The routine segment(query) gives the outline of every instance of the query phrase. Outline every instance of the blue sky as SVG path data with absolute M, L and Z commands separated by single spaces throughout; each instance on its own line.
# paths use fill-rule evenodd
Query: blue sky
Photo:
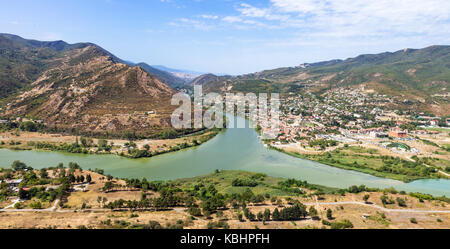
M 43 40 L 64 40 L 71 43 L 80 42 L 94 42 L 123 59 L 133 61 L 203 72 L 239 74 L 286 66 L 294 66 L 307 62 L 315 62 L 329 59 L 354 57 L 360 54 L 399 50 L 405 48 L 419 48 L 437 44 L 442 45 L 450 45 L 450 0 L 269 0 L 127 0 L 22 0 L 12 1 L 0 0 L 0 32 L 16 34 L 28 38 Z

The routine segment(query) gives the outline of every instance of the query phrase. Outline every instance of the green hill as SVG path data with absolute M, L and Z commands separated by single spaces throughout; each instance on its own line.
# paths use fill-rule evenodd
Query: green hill
M 362 55 L 344 60 L 335 60 L 301 65 L 296 67 L 289 67 L 263 71 L 256 73 L 227 78 L 221 77 L 214 78 L 209 82 L 202 81 L 203 88 L 212 91 L 263 92 L 272 91 L 284 93 L 303 91 L 319 92 L 341 87 L 356 87 L 364 85 L 365 89 L 372 89 L 380 93 L 403 98 L 425 110 L 445 115 L 450 113 L 450 59 L 450 46 L 433 46 L 421 49 L 406 49 L 391 53 L 372 54 Z

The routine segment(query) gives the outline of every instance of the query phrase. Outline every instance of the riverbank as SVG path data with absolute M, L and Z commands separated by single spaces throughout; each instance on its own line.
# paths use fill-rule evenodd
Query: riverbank
M 352 170 L 378 177 L 388 178 L 401 181 L 406 183 L 422 179 L 450 179 L 444 175 L 439 174 L 439 171 L 417 162 L 412 162 L 397 158 L 377 155 L 374 152 L 366 151 L 362 148 L 350 147 L 340 148 L 333 151 L 317 153 L 316 154 L 308 153 L 303 154 L 289 151 L 269 145 L 267 147 L 288 155 L 299 158 L 318 162 L 330 166 L 348 170 Z M 355 150 L 360 150 L 361 154 L 354 153 Z M 403 174 L 399 173 L 392 173 L 388 171 L 399 172 L 403 172 Z
M 450 196 L 450 180 L 420 180 L 409 183 L 394 180 L 387 178 L 381 178 L 351 170 L 346 170 L 312 161 L 290 156 L 284 153 L 269 149 L 263 146 L 254 129 L 247 128 L 245 129 L 227 129 L 208 142 L 194 149 L 183 150 L 176 153 L 171 153 L 150 158 L 130 159 L 113 155 L 90 155 L 54 152 L 0 150 L 0 166 L 7 167 L 19 158 L 24 162 L 37 168 L 43 168 L 61 163 L 67 164 L 75 161 L 85 169 L 103 168 L 107 174 L 123 178 L 140 178 L 145 177 L 154 181 L 164 181 L 204 175 L 212 172 L 216 169 L 223 170 L 239 170 L 264 173 L 271 176 L 300 179 L 306 180 L 310 183 L 337 188 L 347 188 L 353 185 L 365 185 L 369 187 L 382 189 L 394 187 L 400 191 L 425 193 L 437 196 Z
M 108 140 L 74 136 L 66 136 L 58 134 L 46 134 L 34 132 L 8 132 L 0 133 L 0 148 L 19 151 L 24 150 L 49 151 L 73 153 L 76 154 L 116 155 L 129 158 L 140 158 L 151 157 L 159 155 L 178 151 L 183 149 L 196 147 L 210 140 L 224 130 L 222 129 L 208 129 L 192 134 L 187 135 L 179 138 L 169 139 L 150 139 L 131 141 L 116 139 Z
M 419 228 L 448 228 L 450 224 L 449 198 L 435 197 L 395 191 L 391 189 L 380 190 L 353 186 L 347 189 L 330 188 L 311 184 L 300 180 L 271 177 L 264 174 L 239 171 L 216 171 L 208 175 L 165 182 L 153 182 L 142 179 L 113 179 L 96 172 L 71 167 L 64 169 L 60 167 L 47 169 L 44 181 L 52 183 L 53 188 L 45 190 L 40 183 L 27 182 L 26 186 L 39 191 L 39 195 L 34 194 L 20 201 L 20 205 L 9 206 L 15 197 L 14 193 L 4 198 L 0 205 L 9 208 L 0 210 L 0 228 L 28 229 L 33 228 L 62 229 L 84 228 L 95 229 L 140 229 L 185 228 L 264 229 L 296 229 L 300 228 L 319 229 Z M 0 178 L 7 174 L 14 178 L 20 176 L 22 172 L 0 171 Z M 35 170 L 38 180 L 43 178 L 42 171 Z M 54 191 L 57 199 L 49 198 Z M 71 180 L 81 178 L 80 182 Z M 79 185 L 86 186 L 80 190 Z

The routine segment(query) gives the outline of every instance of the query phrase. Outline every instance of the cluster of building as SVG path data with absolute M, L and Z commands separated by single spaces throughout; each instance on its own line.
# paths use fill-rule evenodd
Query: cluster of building
M 25 122 L 33 122 L 37 124 L 42 124 L 45 122 L 42 120 L 38 120 L 22 117 L 16 117 L 16 118 L 11 120 L 7 119 L 0 119 L 0 124 L 5 124 L 9 122 L 16 122 L 20 123 Z
M 16 192 L 19 192 L 20 188 L 19 189 L 20 182 L 21 184 L 23 180 L 21 179 L 15 179 L 11 180 L 4 180 L 5 183 L 9 185 L 8 186 L 9 190 Z M 0 180 L 0 184 L 4 182 Z
M 384 95 L 378 94 L 372 91 L 367 91 L 363 88 L 341 88 L 318 95 L 310 93 L 296 94 L 291 94 L 282 101 L 282 113 L 280 119 L 280 134 L 277 140 L 284 143 L 299 142 L 300 140 L 323 139 L 326 134 L 337 134 L 343 137 L 347 135 L 364 135 L 376 138 L 392 138 L 403 139 L 407 138 L 409 134 L 429 134 L 434 131 L 416 130 L 408 131 L 407 126 L 413 124 L 416 129 L 419 126 L 437 126 L 440 122 L 440 117 L 426 116 L 422 113 L 404 112 L 397 110 L 392 110 L 391 106 L 394 106 L 395 100 Z M 446 119 L 447 124 L 450 119 Z

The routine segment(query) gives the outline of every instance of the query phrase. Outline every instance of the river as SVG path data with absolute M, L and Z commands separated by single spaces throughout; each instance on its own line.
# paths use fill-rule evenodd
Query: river
M 450 196 L 450 180 L 439 179 L 421 180 L 408 183 L 373 176 L 350 170 L 345 170 L 290 156 L 280 152 L 266 148 L 261 143 L 256 132 L 251 128 L 239 129 L 228 129 L 211 140 L 201 146 L 177 152 L 160 155 L 152 158 L 138 159 L 130 159 L 112 155 L 88 155 L 41 151 L 15 151 L 0 149 L 0 166 L 9 167 L 14 160 L 19 160 L 37 169 L 54 166 L 60 163 L 76 162 L 84 169 L 89 169 L 99 168 L 104 169 L 106 174 L 110 174 L 117 177 L 126 178 L 140 178 L 145 177 L 150 180 L 166 180 L 192 177 L 212 173 L 215 169 L 228 170 L 239 170 L 265 173 L 272 176 L 307 180 L 308 182 L 327 186 L 344 188 L 353 185 L 365 185 L 371 187 L 385 188 L 392 187 L 398 190 Z

